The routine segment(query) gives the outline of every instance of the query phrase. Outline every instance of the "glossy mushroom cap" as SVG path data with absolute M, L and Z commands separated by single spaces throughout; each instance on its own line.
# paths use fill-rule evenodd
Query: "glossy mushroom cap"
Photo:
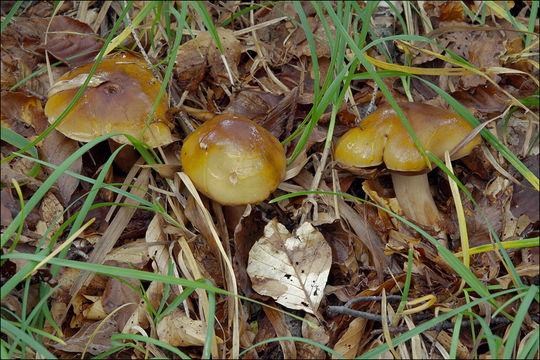
M 241 205 L 259 203 L 268 197 L 277 187 L 284 177 L 286 165 L 285 153 L 281 144 L 270 132 L 248 119 L 232 114 L 223 114 L 217 116 L 201 125 L 198 129 L 187 137 L 181 150 L 181 159 L 184 172 L 190 177 L 197 189 L 208 197 L 224 205 Z
M 426 163 L 398 116 L 389 104 L 380 108 L 368 116 L 356 127 L 350 130 L 341 137 L 335 146 L 335 160 L 345 165 L 357 167 L 367 167 L 376 166 L 384 163 L 388 169 L 398 171 L 420 171 L 426 169 Z M 418 103 L 400 103 L 399 105 L 423 147 L 440 158 L 444 158 L 444 151 L 450 151 L 464 139 L 473 129 L 469 123 L 454 112 L 438 108 L 430 105 Z M 477 136 L 453 155 L 451 159 L 458 159 L 469 154 L 474 147 L 480 143 L 480 136 Z
M 73 108 L 56 129 L 71 139 L 85 142 L 90 141 L 102 135 L 114 132 L 121 132 L 139 138 L 151 113 L 159 92 L 161 84 L 154 76 L 144 60 L 128 53 L 118 53 L 103 59 L 98 66 L 89 84 Z M 94 63 L 90 63 L 75 69 L 62 76 L 59 80 L 49 91 L 49 99 L 45 107 L 45 112 L 50 123 L 54 122 L 67 107 L 85 80 Z M 168 144 L 173 141 L 170 130 L 172 126 L 166 119 L 166 112 L 168 105 L 167 97 L 164 93 L 152 118 L 141 140 L 152 147 Z M 130 143 L 124 136 L 115 136 L 114 140 L 120 143 Z

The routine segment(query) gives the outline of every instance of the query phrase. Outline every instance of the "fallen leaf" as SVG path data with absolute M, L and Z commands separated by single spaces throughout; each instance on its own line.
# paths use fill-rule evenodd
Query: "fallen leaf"
M 40 210 L 41 218 L 40 223 L 44 223 L 44 231 L 40 231 L 40 229 L 36 228 L 36 232 L 43 236 L 48 228 L 50 227 L 50 230 L 47 234 L 47 241 L 41 244 L 41 238 L 36 245 L 40 244 L 41 247 L 45 247 L 49 245 L 49 241 L 55 233 L 60 227 L 64 220 L 63 214 L 64 208 L 55 195 L 51 192 L 47 192 L 43 198 L 41 204 Z
M 324 58 L 322 57 L 331 58 L 331 53 L 330 48 L 327 42 L 320 40 L 323 39 L 327 39 L 326 31 L 318 16 L 314 16 L 307 19 L 309 27 L 313 35 L 315 46 L 316 54 L 318 58 Z M 306 38 L 305 31 L 299 26 L 294 33 L 289 38 L 285 45 L 286 48 L 290 48 L 289 52 L 299 58 L 303 56 L 312 57 L 310 46 Z M 329 17 L 326 20 L 332 37 L 335 37 L 336 29 L 334 24 Z
M 177 53 L 175 63 L 175 70 L 178 75 L 178 79 L 180 86 L 191 91 L 195 90 L 204 77 L 207 68 L 210 70 L 211 78 L 218 83 L 224 84 L 230 87 L 229 75 L 226 67 L 223 61 L 219 50 L 211 33 L 207 31 L 199 33 L 196 38 L 185 43 L 180 46 Z M 217 31 L 228 67 L 231 72 L 234 80 L 238 78 L 238 71 L 237 66 L 240 60 L 241 50 L 240 42 L 235 36 L 233 30 L 218 27 Z
M 179 310 L 174 310 L 174 311 L 165 316 L 157 325 L 157 333 L 159 340 L 173 346 L 203 346 L 206 338 L 206 325 L 200 320 L 195 320 L 188 317 Z
M 117 261 L 126 264 L 135 269 L 142 269 L 146 265 L 149 260 L 149 256 L 147 246 L 147 244 L 144 239 L 140 239 L 132 242 L 130 242 L 125 245 L 118 247 L 114 249 L 105 257 L 105 261 Z
M 465 15 L 462 3 L 461 2 L 445 1 L 440 6 L 440 14 L 438 17 L 439 20 L 444 21 L 463 21 Z
M 273 219 L 266 226 L 264 230 L 264 236 L 257 241 L 250 251 L 247 270 L 252 282 L 253 289 L 260 294 L 273 297 L 277 302 L 291 309 L 304 310 L 315 315 L 322 299 L 332 260 L 331 249 L 320 232 L 313 227 L 310 223 L 306 222 L 297 229 L 295 236 L 291 235 L 284 226 Z
M 40 133 L 47 127 L 47 121 L 41 103 L 38 98 L 23 91 L 2 91 L 0 104 L 1 106 L 1 119 L 2 125 L 24 137 L 31 140 Z
M 285 321 L 285 316 L 288 316 L 279 311 L 275 310 L 271 307 L 276 307 L 276 305 L 271 299 L 267 303 L 270 307 L 263 307 L 263 310 L 270 321 L 275 332 L 277 337 L 291 337 L 291 332 Z M 290 340 L 281 340 L 279 341 L 283 354 L 283 358 L 288 359 L 297 359 L 296 348 L 294 342 Z
M 489 32 L 489 36 L 487 32 L 472 32 L 472 38 L 468 45 L 468 53 L 466 59 L 478 68 L 482 70 L 491 67 L 497 67 L 501 65 L 500 56 L 506 52 L 503 42 L 502 36 L 497 32 Z M 480 85 L 486 84 L 487 79 L 478 75 L 468 74 L 460 77 L 460 81 L 462 88 L 467 89 Z M 500 80 L 500 76 L 496 74 L 490 74 L 490 76 L 494 82 L 498 83 Z
M 258 124 L 260 125 L 272 133 L 277 139 L 286 138 L 291 134 L 298 101 L 298 87 L 295 87 L 267 113 L 264 119 Z
M 264 317 L 257 321 L 257 332 L 253 340 L 253 344 L 259 343 L 263 344 L 257 347 L 257 352 L 263 355 L 259 355 L 259 358 L 272 358 L 267 354 L 281 353 L 281 349 L 278 342 L 273 341 L 267 342 L 265 341 L 271 339 L 276 338 L 276 334 L 274 330 L 268 317 L 264 316 Z
M 93 31 L 89 25 L 80 21 L 67 16 L 56 16 L 52 19 L 48 33 L 44 40 L 46 39 L 45 48 L 56 58 L 72 67 L 87 63 L 95 57 L 103 45 L 103 41 Z M 74 58 L 70 58 L 77 55 L 81 55 Z
M 244 90 L 237 93 L 234 93 L 230 103 L 223 111 L 223 113 L 231 113 L 248 118 L 256 122 L 257 122 L 266 116 L 272 108 L 278 104 L 282 96 L 278 96 L 268 93 L 252 90 Z
M 261 212 L 248 205 L 243 214 L 234 231 L 234 248 L 233 265 L 239 289 L 240 289 L 245 296 L 250 296 L 253 292 L 250 280 L 246 270 L 248 262 L 249 251 L 257 239 L 263 235 L 263 224 Z
M 141 299 L 136 309 L 132 314 L 122 329 L 122 333 L 137 333 L 137 329 L 136 326 L 146 329 L 150 326 L 149 321 L 152 317 L 149 312 L 149 306 L 150 304 L 155 311 L 159 308 L 165 289 L 165 284 L 161 282 L 152 282 L 146 291 L 146 295 L 149 299 L 148 303 L 145 299 Z
M 90 320 L 102 320 L 107 317 L 107 313 L 103 308 L 102 299 L 101 295 L 95 299 L 89 299 L 89 300 L 93 301 L 92 305 L 84 310 L 83 311 L 83 316 L 86 318 Z M 88 296 L 84 296 L 86 297 L 88 298 Z
M 114 320 L 110 319 L 94 322 L 85 322 L 77 333 L 65 341 L 65 344 L 56 343 L 50 346 L 56 349 L 67 352 L 82 353 L 86 348 L 88 343 L 87 352 L 93 355 L 97 355 L 116 347 L 111 344 L 111 336 L 118 333 L 118 329 Z
M 442 345 L 446 351 L 450 351 L 452 344 L 452 337 L 444 330 L 439 332 L 435 330 L 429 330 L 422 333 L 425 335 L 429 335 L 431 341 L 435 340 L 436 335 L 436 341 Z M 469 351 L 465 345 L 458 339 L 456 349 L 456 358 L 466 359 L 469 355 Z
M 13 197 L 9 188 L 6 187 L 0 191 L 1 195 L 0 196 L 0 203 L 1 209 L 0 213 L 1 221 L 1 226 L 6 227 L 10 225 L 13 219 L 17 214 L 20 210 L 20 205 L 18 206 Z
M 132 314 L 136 309 L 140 299 L 140 295 L 133 289 L 139 289 L 139 283 L 136 279 L 128 278 L 121 278 L 122 280 L 115 278 L 109 278 L 105 287 L 102 300 L 103 308 L 110 315 L 114 310 L 123 305 L 128 304 L 116 312 L 112 317 L 116 322 L 119 329 L 123 329 Z M 128 267 L 126 264 L 115 261 L 106 261 L 105 265 L 120 267 Z
M 355 358 L 359 348 L 360 342 L 364 334 L 364 329 L 365 329 L 367 320 L 364 318 L 356 318 L 351 321 L 347 330 L 339 339 L 333 349 L 340 354 L 345 358 Z M 333 356 L 331 357 L 334 359 L 337 357 Z
M 304 339 L 308 339 L 322 345 L 327 345 L 330 339 L 330 334 L 324 326 L 319 326 L 315 328 L 311 326 L 306 322 L 302 322 L 302 336 Z M 317 346 L 302 342 L 303 343 L 297 343 L 297 350 L 298 358 L 303 359 L 321 359 L 325 358 L 325 351 Z M 314 323 L 317 324 L 318 320 L 310 314 L 306 314 L 305 319 Z

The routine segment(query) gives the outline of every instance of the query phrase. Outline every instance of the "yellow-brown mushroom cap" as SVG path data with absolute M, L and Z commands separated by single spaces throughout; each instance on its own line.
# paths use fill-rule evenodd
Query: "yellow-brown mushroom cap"
M 114 132 L 121 132 L 139 138 L 151 113 L 159 92 L 161 84 L 153 75 L 151 71 L 143 60 L 128 53 L 117 53 L 101 60 L 90 82 L 76 104 L 56 129 L 68 137 L 83 142 L 88 142 L 102 135 Z M 44 109 L 50 123 L 54 122 L 68 106 L 82 85 L 94 64 L 90 63 L 77 68 L 65 74 L 58 81 L 49 91 L 49 99 Z M 148 126 L 141 140 L 152 147 L 169 144 L 173 140 L 170 131 L 171 126 L 167 120 L 166 115 L 168 104 L 167 97 L 164 93 Z M 121 143 L 130 143 L 124 136 L 116 136 L 112 139 Z
M 380 108 L 368 116 L 356 127 L 350 130 L 339 139 L 335 147 L 335 160 L 347 166 L 362 167 L 376 166 L 384 163 L 388 169 L 398 171 L 423 171 L 426 167 L 426 162 L 394 110 L 389 104 Z M 439 158 L 444 158 L 444 151 L 450 151 L 464 139 L 473 129 L 469 123 L 454 112 L 438 108 L 430 105 L 418 103 L 400 103 L 399 105 L 406 117 L 419 141 L 426 151 L 430 151 Z M 473 148 L 481 142 L 480 136 L 476 136 L 456 153 L 452 155 L 452 159 L 458 159 L 469 154 Z
M 215 117 L 202 125 L 185 139 L 181 152 L 181 160 L 184 171 L 190 178 L 198 190 L 210 198 L 224 205 L 239 205 L 259 203 L 268 197 L 277 187 L 284 177 L 286 165 L 285 153 L 281 144 L 270 132 L 248 119 L 232 114 L 223 114 Z

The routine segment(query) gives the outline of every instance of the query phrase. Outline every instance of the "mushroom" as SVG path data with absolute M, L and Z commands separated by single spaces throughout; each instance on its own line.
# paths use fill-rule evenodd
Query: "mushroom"
M 366 117 L 359 126 L 350 130 L 339 139 L 335 147 L 335 160 L 347 166 L 362 168 L 381 165 L 383 162 L 390 171 L 397 200 L 404 214 L 418 224 L 439 230 L 441 217 L 432 196 L 429 185 L 425 160 L 394 110 L 390 105 L 386 105 Z M 399 105 L 424 149 L 431 152 L 439 158 L 443 157 L 445 152 L 453 150 L 474 128 L 456 113 L 425 104 L 417 103 L 400 103 Z M 480 144 L 481 139 L 478 135 L 451 156 L 452 160 L 467 156 L 476 145 Z
M 77 102 L 56 129 L 68 137 L 77 141 L 88 142 L 102 135 L 114 132 L 122 132 L 138 138 L 145 127 L 157 98 L 161 85 L 143 60 L 129 53 L 120 52 L 103 59 L 97 67 L 90 82 Z M 94 63 L 90 63 L 77 68 L 63 75 L 49 90 L 49 98 L 45 107 L 45 112 L 50 123 L 54 122 L 67 107 L 86 79 Z M 163 146 L 173 141 L 170 130 L 173 126 L 166 120 L 166 112 L 168 105 L 167 97 L 164 93 L 141 140 L 152 147 Z M 130 144 L 124 136 L 115 136 L 111 139 L 119 143 Z
M 285 153 L 281 144 L 270 132 L 248 119 L 234 114 L 221 114 L 206 122 L 186 138 L 181 150 L 181 160 L 184 171 L 190 178 L 198 190 L 205 195 L 223 205 L 242 205 L 258 203 L 267 198 L 277 187 L 284 177 L 286 165 Z

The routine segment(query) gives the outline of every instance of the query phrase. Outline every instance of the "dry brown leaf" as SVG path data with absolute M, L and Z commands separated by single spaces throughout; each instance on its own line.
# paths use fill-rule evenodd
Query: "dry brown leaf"
M 334 222 L 320 226 L 319 228 L 325 238 L 333 238 L 329 245 L 332 249 L 333 267 L 332 271 L 334 280 L 333 283 L 335 285 L 339 284 L 356 285 L 352 279 L 358 279 L 358 263 L 356 257 L 354 246 L 354 243 L 359 242 L 355 235 L 344 229 L 339 221 L 334 221 Z
M 42 105 L 38 98 L 25 92 L 19 91 L 14 92 L 6 91 L 2 91 L 0 104 L 1 106 L 1 117 L 2 125 L 30 140 L 45 129 L 40 126 L 46 125 L 47 121 L 44 114 Z
M 517 274 L 521 277 L 525 276 L 532 277 L 537 277 L 540 275 L 540 271 L 538 265 L 539 264 L 530 264 L 527 263 L 516 266 Z M 507 289 L 512 282 L 512 277 L 508 274 L 501 277 L 496 278 L 497 282 L 500 284 L 502 289 Z
M 269 112 L 271 108 L 278 104 L 279 100 L 283 97 L 279 96 L 276 96 L 272 94 L 264 92 L 252 90 L 244 90 L 234 94 L 230 103 L 223 111 L 223 113 L 231 113 L 248 118 L 256 122 L 262 119 Z
M 147 295 L 149 304 L 148 304 L 146 300 L 141 299 L 136 309 L 132 314 L 122 329 L 122 333 L 136 333 L 139 331 L 134 327 L 138 326 L 144 329 L 148 328 L 150 325 L 149 319 L 151 319 L 151 314 L 150 316 L 148 305 L 152 306 L 155 311 L 159 308 L 165 288 L 165 284 L 161 282 L 152 282 L 146 291 L 146 297 Z
M 200 320 L 194 320 L 188 317 L 182 312 L 178 310 L 175 310 L 164 317 L 157 325 L 157 333 L 159 340 L 173 346 L 203 346 L 206 338 L 206 325 Z
M 144 239 L 140 239 L 135 241 L 119 247 L 114 249 L 105 257 L 105 261 L 116 261 L 130 266 L 136 269 L 141 269 L 148 263 L 149 257 L 146 243 Z
M 446 1 L 440 5 L 440 11 L 439 20 L 444 21 L 463 21 L 465 14 L 462 3 L 460 2 Z
M 335 346 L 334 345 L 334 350 L 340 354 L 345 358 L 355 358 L 359 348 L 360 342 L 364 334 L 364 330 L 366 326 L 367 320 L 364 318 L 356 318 L 351 321 L 347 330 L 337 342 Z M 335 359 L 334 355 L 332 358 Z
M 1 301 L 1 303 L 2 307 L 8 310 L 15 315 L 20 318 L 22 314 L 22 307 L 21 300 L 16 296 L 11 294 L 7 294 Z
M 9 188 L 7 187 L 1 190 L 2 195 L 0 197 L 0 217 L 1 221 L 0 223 L 2 227 L 6 227 L 10 225 L 13 220 L 13 217 L 11 209 L 16 208 L 14 200 L 10 192 Z M 15 210 L 14 214 L 18 213 Z
M 273 309 L 265 306 L 263 310 L 267 316 L 270 321 L 275 332 L 277 337 L 291 337 L 291 332 L 285 321 L 285 315 L 279 311 Z M 296 359 L 297 357 L 295 343 L 290 340 L 280 340 L 279 342 L 285 359 Z M 268 305 L 273 307 L 277 307 L 273 300 L 269 300 Z
M 67 16 L 56 16 L 52 19 L 46 39 L 45 48 L 55 57 L 72 67 L 77 66 L 92 60 L 102 47 L 103 43 L 93 31 L 89 25 L 80 21 Z M 67 59 L 78 54 L 84 54 L 71 59 Z
M 322 299 L 332 260 L 331 249 L 320 232 L 313 227 L 310 223 L 306 222 L 297 229 L 293 237 L 284 226 L 273 219 L 265 227 L 264 236 L 257 241 L 250 251 L 247 270 L 252 282 L 253 289 L 262 295 L 272 296 L 278 303 L 292 309 L 304 310 L 315 315 Z
M 60 227 L 64 220 L 63 215 L 64 208 L 54 194 L 49 191 L 43 198 L 41 203 L 40 210 L 41 219 L 38 223 L 36 227 L 36 233 L 37 233 L 43 236 L 46 232 L 49 227 L 51 227 L 50 231 L 47 234 L 47 241 L 40 245 L 43 247 L 48 246 L 49 241 L 55 233 Z M 37 241 L 38 245 L 41 241 L 41 238 Z
M 109 315 L 105 311 L 103 307 L 102 300 L 102 296 L 94 296 L 90 298 L 90 296 L 86 295 L 85 297 L 93 302 L 91 306 L 83 310 L 83 315 L 86 319 L 93 320 L 102 320 Z
M 28 18 L 23 16 L 9 23 L 1 34 L 2 52 L 2 63 L 6 55 L 12 55 L 14 63 L 11 64 L 19 71 L 22 64 L 26 65 L 31 71 L 39 61 L 43 59 L 42 48 L 42 37 L 45 33 L 48 20 L 40 17 L 32 17 Z
M 327 345 L 330 339 L 330 335 L 324 326 L 319 326 L 315 328 L 311 327 L 307 322 L 302 322 L 302 337 L 313 341 L 322 345 Z M 303 359 L 321 359 L 325 358 L 325 351 L 320 348 L 321 347 L 301 342 L 303 343 L 297 343 L 298 358 Z M 318 323 L 318 320 L 313 316 L 309 314 L 306 314 L 305 319 L 316 324 Z
M 513 215 L 518 218 L 525 214 L 530 219 L 531 223 L 537 223 L 539 220 L 540 211 L 539 210 L 540 199 L 539 192 L 529 186 L 526 182 L 521 182 L 526 186 L 514 186 L 510 209 Z M 533 174 L 538 177 L 539 173 L 539 160 L 538 154 L 525 157 L 522 161 Z
M 207 68 L 209 68 L 212 79 L 218 83 L 224 84 L 230 87 L 229 75 L 216 44 L 210 32 L 204 31 L 199 34 L 196 38 L 185 43 L 179 47 L 176 57 L 175 65 L 175 69 L 178 74 L 178 80 L 181 87 L 191 91 L 195 90 L 204 77 Z M 232 30 L 218 27 L 217 31 L 224 53 L 225 59 L 234 79 L 238 79 L 238 71 L 237 66 L 240 60 L 241 50 L 240 42 L 234 35 Z
M 123 329 L 132 314 L 136 309 L 141 297 L 134 289 L 139 289 L 139 283 L 136 279 L 128 278 L 122 278 L 122 281 L 116 278 L 109 278 L 103 294 L 102 302 L 104 310 L 109 314 L 110 314 L 119 307 L 124 306 L 114 314 L 112 318 L 116 321 L 119 329 Z M 105 265 L 120 267 L 127 267 L 126 264 L 115 261 L 107 261 Z
M 60 165 L 79 148 L 77 142 L 66 137 L 57 131 L 55 130 L 44 139 L 41 147 L 47 162 L 58 166 Z M 79 179 L 63 173 L 56 183 L 61 196 L 62 203 L 66 206 L 70 201 L 72 195 L 78 186 L 79 184 Z M 75 173 L 80 174 L 82 169 L 82 158 L 80 157 L 67 169 Z M 49 172 L 53 172 L 51 168 Z
M 307 19 L 311 31 L 313 35 L 317 57 L 320 58 L 331 58 L 331 53 L 330 48 L 327 42 L 320 40 L 328 38 L 324 27 L 318 17 L 316 16 Z M 289 52 L 299 58 L 303 56 L 312 57 L 310 46 L 306 38 L 305 32 L 300 26 L 288 40 L 285 44 L 285 47 L 290 49 Z M 336 29 L 334 24 L 329 17 L 327 21 L 332 36 L 335 37 Z
M 44 131 L 48 126 L 48 122 L 43 110 L 41 103 L 37 97 L 28 94 L 24 92 L 12 92 L 2 91 L 1 108 L 2 125 L 10 128 L 10 129 L 31 140 L 38 134 Z M 55 165 L 60 165 L 78 149 L 77 142 L 67 138 L 56 131 L 53 131 L 44 139 L 40 146 L 44 156 L 44 160 Z M 65 207 L 68 204 L 72 195 L 79 183 L 80 179 L 64 174 L 56 181 L 56 186 L 61 196 L 60 200 Z M 79 157 L 68 169 L 76 173 L 80 173 L 82 166 L 82 161 Z M 44 168 L 51 173 L 52 169 Z
M 263 224 L 261 212 L 248 205 L 245 210 L 234 231 L 234 239 L 235 249 L 233 259 L 233 265 L 239 289 L 242 291 L 245 296 L 250 296 L 253 292 L 250 280 L 246 270 L 248 262 L 249 251 L 257 239 L 263 235 Z M 229 210 L 226 215 L 231 212 L 233 211 Z M 233 208 L 231 207 L 226 207 L 225 210 L 228 208 Z
M 467 60 L 481 70 L 491 67 L 497 67 L 501 65 L 500 56 L 504 54 L 506 50 L 503 44 L 503 37 L 497 32 L 480 32 L 475 36 L 473 35 L 468 48 Z M 462 88 L 468 89 L 480 85 L 484 85 L 487 81 L 485 78 L 478 75 L 467 74 L 459 78 Z M 490 76 L 497 84 L 500 80 L 500 75 L 492 74 Z
M 118 333 L 118 329 L 113 319 L 106 319 L 108 320 L 93 322 L 87 322 L 83 323 L 81 329 L 74 335 L 65 341 L 66 345 L 57 343 L 50 345 L 56 349 L 67 352 L 82 353 L 85 349 L 88 343 L 90 342 L 87 351 L 88 352 L 93 355 L 97 355 L 113 348 L 114 348 L 110 341 L 111 336 Z

